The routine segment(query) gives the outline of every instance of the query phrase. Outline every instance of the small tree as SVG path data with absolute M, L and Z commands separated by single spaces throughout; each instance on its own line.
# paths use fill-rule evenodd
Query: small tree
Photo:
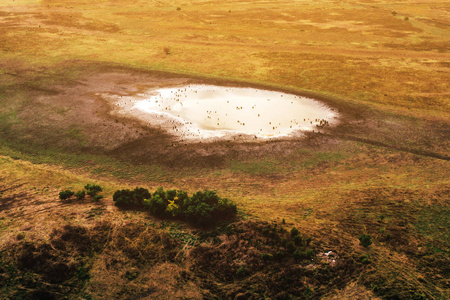
M 61 200 L 65 200 L 68 199 L 74 195 L 74 192 L 70 190 L 64 190 L 66 191 L 62 191 L 59 193 L 59 197 Z
M 290 232 L 291 236 L 291 237 L 295 237 L 295 236 L 299 235 L 299 230 L 295 227 L 293 227 Z
M 81 200 L 84 199 L 86 194 L 84 190 L 80 191 L 79 191 L 75 193 L 75 198 L 76 196 L 77 200 Z
M 372 244 L 372 240 L 370 235 L 366 234 L 364 234 L 359 237 L 360 242 L 360 246 L 361 245 L 367 248 L 369 246 Z
M 88 184 L 84 187 L 87 191 L 87 195 L 91 196 L 92 197 L 96 196 L 98 193 L 102 191 L 102 188 L 98 185 L 92 184 Z
M 133 203 L 132 199 L 133 199 L 132 195 L 132 191 L 131 191 L 128 189 L 124 189 L 122 190 L 118 190 L 114 193 L 113 197 L 114 205 L 121 207 L 131 206 Z

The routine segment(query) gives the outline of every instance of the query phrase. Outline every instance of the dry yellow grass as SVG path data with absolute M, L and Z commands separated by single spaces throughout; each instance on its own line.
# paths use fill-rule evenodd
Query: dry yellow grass
M 448 4 L 445 0 L 431 3 L 376 1 L 356 3 L 352 1 L 256 1 L 154 1 L 102 1 L 95 4 L 85 1 L 60 2 L 56 1 L 0 1 L 1 13 L 2 81 L 14 81 L 19 69 L 43 71 L 67 60 L 83 60 L 105 62 L 145 69 L 156 69 L 212 77 L 229 78 L 276 84 L 283 87 L 319 91 L 338 96 L 346 100 L 356 101 L 423 117 L 445 119 L 449 116 L 448 66 L 449 54 Z M 170 48 L 170 54 L 166 54 L 164 48 Z
M 18 234 L 32 229 L 26 237 L 47 240 L 52 228 L 68 223 L 90 225 L 101 219 L 116 222 L 118 227 L 129 220 L 148 221 L 145 213 L 119 212 L 112 206 L 111 196 L 115 189 L 142 186 L 154 189 L 159 186 L 187 190 L 214 189 L 237 203 L 243 217 L 271 221 L 287 220 L 288 226 L 295 225 L 331 250 L 352 254 L 356 260 L 361 253 L 370 252 L 375 262 L 369 267 L 375 274 L 330 295 L 340 298 L 372 297 L 377 275 L 389 286 L 406 283 L 436 299 L 448 295 L 445 279 L 439 277 L 439 265 L 448 261 L 448 218 L 450 171 L 448 158 L 450 107 L 449 1 L 396 2 L 372 0 L 362 1 L 154 1 L 45 1 L 0 0 L 0 188 L 0 200 L 11 206 L 0 212 L 0 230 L 3 245 L 14 243 Z M 157 70 L 210 79 L 222 79 L 260 84 L 296 92 L 311 91 L 333 98 L 335 103 L 350 103 L 373 114 L 372 119 L 344 138 L 315 139 L 303 149 L 301 144 L 288 147 L 289 152 L 283 153 L 284 143 L 269 145 L 254 158 L 249 154 L 237 157 L 227 156 L 217 166 L 178 168 L 156 163 L 133 163 L 116 157 L 87 153 L 69 153 L 40 141 L 45 147 L 27 153 L 26 142 L 33 139 L 32 131 L 27 131 L 28 119 L 39 120 L 34 111 L 57 115 L 61 123 L 45 120 L 46 134 L 68 135 L 81 147 L 87 140 L 82 127 L 71 127 L 63 119 L 70 108 L 64 108 L 64 93 L 86 85 L 83 72 L 99 74 L 113 65 L 127 72 Z M 80 189 L 88 182 L 100 183 L 105 190 L 105 214 L 88 218 L 96 208 L 88 202 L 75 207 L 61 206 L 57 197 L 61 189 Z M 177 297 L 182 293 L 171 276 L 179 274 L 179 267 L 168 263 L 147 269 L 155 274 L 154 282 L 143 276 L 138 280 L 156 285 L 167 279 L 169 296 Z M 94 278 L 91 293 L 100 295 L 111 278 L 128 283 L 123 277 L 104 275 L 103 261 L 98 260 L 93 267 Z M 357 235 L 369 232 L 376 240 L 370 251 L 358 245 Z M 192 297 L 199 297 L 199 289 L 186 285 Z M 98 86 L 121 85 L 117 82 L 98 81 Z M 23 135 L 8 136 L 10 126 Z M 126 136 L 137 134 L 130 125 Z M 23 208 L 12 203 L 18 198 Z M 160 274 L 167 270 L 171 273 L 166 277 Z

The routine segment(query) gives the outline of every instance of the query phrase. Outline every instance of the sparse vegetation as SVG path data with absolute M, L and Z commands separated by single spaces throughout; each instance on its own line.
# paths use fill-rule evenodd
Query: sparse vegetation
M 293 227 L 290 232 L 291 236 L 291 237 L 295 237 L 299 235 L 299 230 L 297 228 Z
M 303 240 L 301 236 L 299 235 L 295 235 L 293 239 L 294 244 L 298 246 L 301 246 L 303 244 Z
M 61 191 L 59 194 L 59 198 L 62 200 L 66 200 L 72 197 L 73 196 L 75 196 L 77 200 L 81 200 L 85 198 L 86 194 L 92 198 L 94 202 L 97 202 L 103 198 L 103 196 L 98 194 L 98 193 L 102 192 L 102 190 L 101 186 L 93 184 L 88 184 L 84 186 L 85 190 L 77 191 L 75 194 L 73 191 L 69 190 Z

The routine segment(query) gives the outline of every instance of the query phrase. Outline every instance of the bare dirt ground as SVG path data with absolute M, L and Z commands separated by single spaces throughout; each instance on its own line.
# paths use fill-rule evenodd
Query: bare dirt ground
M 190 84 L 215 84 L 229 86 L 247 86 L 241 82 L 195 78 L 160 72 L 148 72 L 122 68 L 108 67 L 98 67 L 93 71 L 88 70 L 76 80 L 50 86 L 44 91 L 35 90 L 30 93 L 28 105 L 18 113 L 18 117 L 26 122 L 17 125 L 11 132 L 24 130 L 29 132 L 18 139 L 27 139 L 31 142 L 42 140 L 44 145 L 54 144 L 67 149 L 71 148 L 90 153 L 106 153 L 144 163 L 160 163 L 164 165 L 181 167 L 200 166 L 217 166 L 233 159 L 257 158 L 266 155 L 287 155 L 299 147 L 311 147 L 326 148 L 341 141 L 350 140 L 427 156 L 448 160 L 449 158 L 444 146 L 428 142 L 434 147 L 420 147 L 411 141 L 414 137 L 409 124 L 416 121 L 394 116 L 388 116 L 382 112 L 373 110 L 362 104 L 353 104 L 340 99 L 324 96 L 317 93 L 301 94 L 320 100 L 338 111 L 340 115 L 340 125 L 333 127 L 318 128 L 315 132 L 297 136 L 260 141 L 244 136 L 235 136 L 231 139 L 221 139 L 205 141 L 187 142 L 169 134 L 162 128 L 150 125 L 133 116 L 119 113 L 115 106 L 115 102 L 106 96 L 138 96 L 149 89 Z M 441 131 L 444 136 L 450 131 L 449 126 L 435 121 L 424 121 L 421 139 L 430 138 L 423 134 L 428 131 Z M 262 85 L 250 84 L 251 87 L 270 88 Z M 422 145 L 428 143 L 420 141 Z M 390 136 L 385 136 L 388 131 Z

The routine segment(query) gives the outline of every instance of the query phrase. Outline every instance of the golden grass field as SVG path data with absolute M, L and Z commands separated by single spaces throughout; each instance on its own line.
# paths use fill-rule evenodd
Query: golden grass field
M 281 223 L 283 219 L 306 235 L 313 237 L 314 247 L 323 251 L 333 250 L 343 258 L 357 260 L 363 254 L 369 255 L 372 263 L 358 267 L 361 274 L 341 275 L 342 283 L 326 285 L 319 280 L 299 279 L 313 291 L 312 298 L 347 299 L 445 299 L 449 297 L 450 142 L 450 4 L 446 1 L 348 1 L 274 1 L 143 1 L 42 1 L 0 0 L 0 217 L 0 250 L 4 258 L 0 267 L 0 296 L 19 299 L 39 289 L 27 286 L 20 292 L 21 281 L 6 271 L 10 257 L 7 251 L 26 241 L 39 243 L 52 241 L 52 230 L 68 224 L 93 228 L 101 221 L 110 223 L 119 237 L 123 224 L 159 223 L 142 212 L 122 212 L 113 207 L 112 194 L 118 189 L 142 186 L 153 190 L 160 186 L 190 191 L 212 189 L 237 203 L 241 220 Z M 211 83 L 259 87 L 313 96 L 336 108 L 343 116 L 342 124 L 301 140 L 283 139 L 263 143 L 243 142 L 197 144 L 179 143 L 157 129 L 149 128 L 130 118 L 110 115 L 110 107 L 95 94 L 134 95 L 150 87 L 178 84 L 184 82 Z M 140 276 L 129 282 L 119 275 L 137 267 L 125 259 L 117 247 L 86 259 L 91 277 L 82 286 L 56 293 L 58 300 L 65 293 L 74 299 L 127 299 L 127 293 L 149 298 L 233 298 L 244 290 L 251 291 L 252 280 L 225 280 L 217 277 L 207 284 L 194 270 L 191 279 L 179 283 L 180 270 L 188 271 L 189 260 L 155 258 L 143 268 L 153 275 L 152 280 Z M 100 204 L 88 203 L 61 205 L 57 193 L 63 189 L 81 189 L 89 181 L 103 186 L 105 198 Z M 115 255 L 121 258 L 121 271 L 108 273 L 103 263 Z M 359 245 L 358 236 L 368 232 L 375 240 L 367 250 Z M 196 231 L 178 223 L 183 234 L 202 235 Z M 283 299 L 283 295 L 266 293 L 266 298 Z M 146 286 L 155 286 L 153 293 L 142 294 Z M 256 287 L 251 297 L 258 300 L 262 295 Z M 143 236 L 132 239 L 139 250 Z M 152 248 L 155 253 L 162 253 L 162 248 Z

